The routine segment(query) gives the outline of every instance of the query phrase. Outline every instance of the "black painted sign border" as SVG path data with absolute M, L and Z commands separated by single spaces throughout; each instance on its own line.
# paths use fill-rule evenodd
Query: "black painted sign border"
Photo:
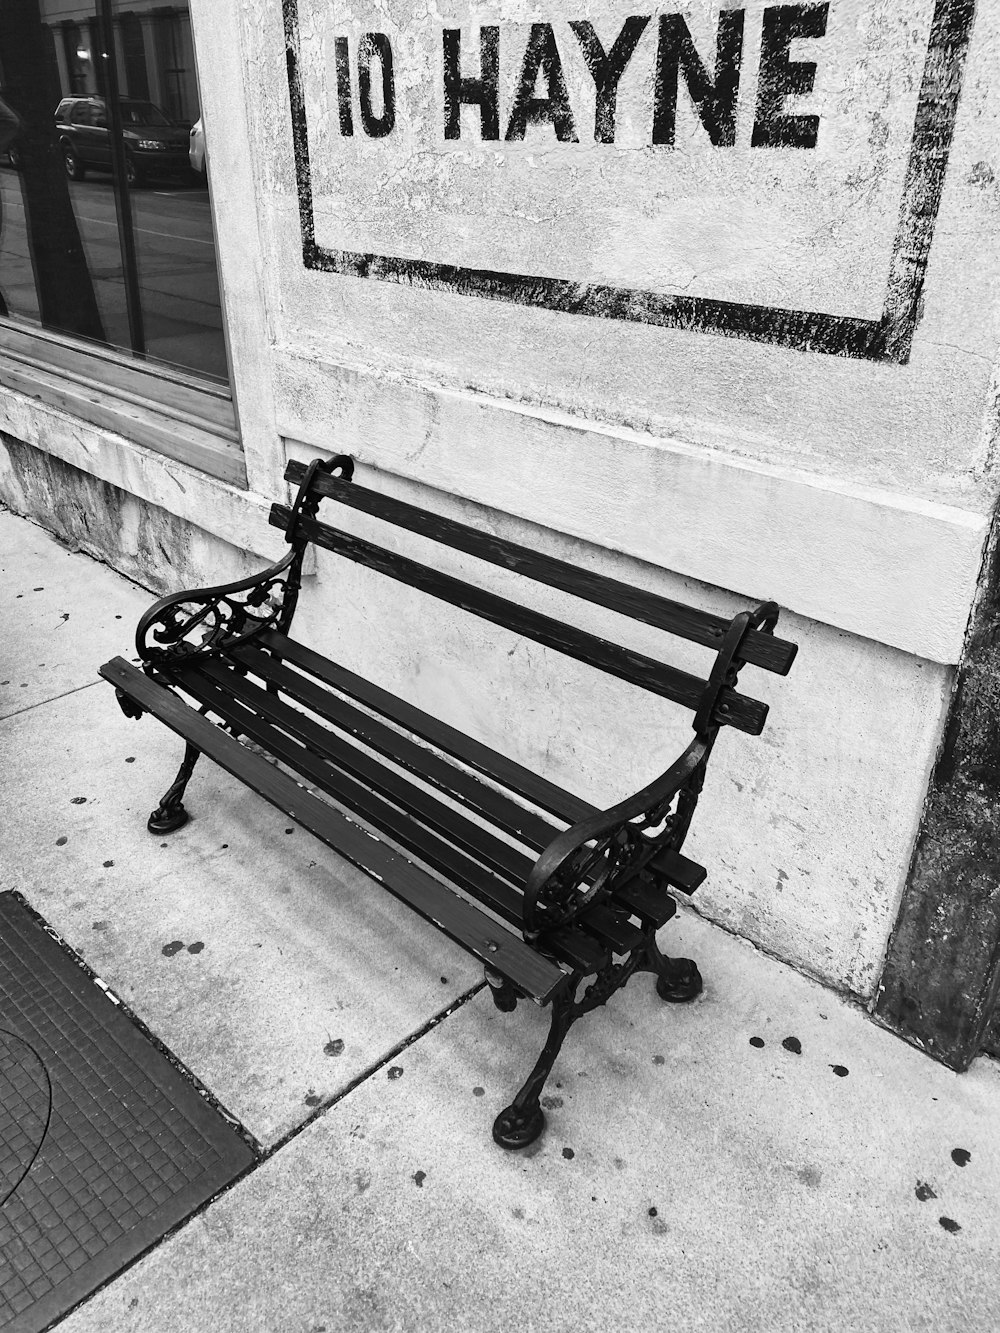
M 881 318 L 875 320 L 634 289 L 325 248 L 316 243 L 306 111 L 300 76 L 298 0 L 282 0 L 289 93 L 304 264 L 308 269 L 410 285 L 587 316 L 630 321 L 749 340 L 836 356 L 904 364 L 909 359 L 955 124 L 969 40 L 975 14 L 975 0 L 936 0 L 926 55 Z

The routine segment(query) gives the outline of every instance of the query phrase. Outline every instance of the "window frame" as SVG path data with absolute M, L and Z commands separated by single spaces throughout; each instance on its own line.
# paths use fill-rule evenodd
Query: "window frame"
M 20 392 L 85 421 L 124 436 L 129 440 L 240 488 L 247 488 L 247 472 L 231 389 L 224 386 L 207 384 L 172 367 L 150 362 L 140 362 L 105 347 L 8 318 L 0 320 L 0 386 Z
M 221 265 L 216 244 L 215 259 L 219 280 L 222 329 L 229 375 L 227 384 L 203 380 L 183 368 L 147 359 L 138 286 L 130 191 L 125 178 L 123 154 L 112 154 L 111 171 L 118 216 L 118 241 L 125 269 L 131 252 L 134 272 L 125 274 L 132 351 L 100 343 L 11 314 L 0 318 L 0 386 L 23 394 L 74 417 L 118 434 L 130 443 L 143 446 L 238 488 L 248 489 L 247 467 L 236 413 L 232 383 L 233 370 Z M 89 122 L 93 95 L 70 91 L 60 98 L 55 111 L 68 113 L 61 118 L 69 124 L 85 102 Z M 117 41 L 111 34 L 113 0 L 92 0 L 96 25 L 103 25 L 108 45 L 117 50 Z M 107 92 L 116 105 L 119 94 L 116 65 L 109 66 Z M 209 201 L 214 234 L 215 212 L 210 192 Z

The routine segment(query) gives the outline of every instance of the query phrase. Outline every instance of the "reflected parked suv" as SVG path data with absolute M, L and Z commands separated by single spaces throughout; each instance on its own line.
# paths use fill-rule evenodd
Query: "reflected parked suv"
M 152 102 L 134 99 L 121 99 L 120 103 L 126 163 L 126 175 L 129 185 L 138 186 L 149 176 L 186 173 L 188 168 L 188 127 L 173 122 Z M 111 172 L 111 148 L 105 99 L 98 97 L 64 98 L 58 105 L 55 112 L 56 130 L 67 174 L 72 180 L 82 180 L 88 168 Z

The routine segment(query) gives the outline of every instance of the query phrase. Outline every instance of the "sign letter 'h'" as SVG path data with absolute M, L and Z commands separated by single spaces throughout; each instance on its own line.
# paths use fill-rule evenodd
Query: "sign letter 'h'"
M 483 141 L 496 141 L 500 138 L 498 104 L 499 49 L 499 27 L 495 25 L 480 26 L 480 78 L 473 78 L 461 76 L 461 29 L 443 29 L 444 109 L 444 138 L 459 139 L 461 134 L 461 104 L 479 105 L 481 118 L 481 137 Z

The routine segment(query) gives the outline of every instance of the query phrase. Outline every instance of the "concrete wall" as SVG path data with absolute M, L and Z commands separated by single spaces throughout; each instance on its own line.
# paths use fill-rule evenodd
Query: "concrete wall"
M 0 403 L 0 429 L 220 540 L 188 543 L 194 564 L 272 557 L 280 543 L 263 518 L 287 457 L 346 449 L 360 459 L 359 479 L 649 587 L 729 611 L 766 596 L 783 603 L 782 632 L 802 645 L 787 681 L 746 671 L 747 687 L 774 706 L 763 738 L 722 737 L 690 844 L 711 871 L 698 908 L 832 984 L 872 997 L 903 884 L 996 496 L 997 16 L 983 6 L 970 30 L 964 2 L 920 0 L 903 11 L 875 0 L 833 0 L 821 35 L 790 37 L 783 59 L 816 64 L 810 89 L 761 111 L 760 76 L 778 78 L 764 35 L 774 5 L 748 4 L 731 142 L 715 143 L 680 84 L 673 146 L 653 143 L 659 10 L 645 27 L 620 82 L 615 142 L 595 142 L 595 84 L 569 20 L 590 21 L 608 51 L 625 17 L 596 2 L 563 12 L 523 4 L 500 19 L 481 5 L 448 10 L 395 0 L 342 22 L 314 0 L 274 4 L 203 0 L 193 3 L 224 297 L 250 488 L 241 492 L 13 394 Z M 648 697 L 356 571 L 321 560 L 299 614 L 312 640 L 596 800 L 613 801 L 656 774 L 683 742 L 690 719 Z M 499 138 L 483 140 L 478 110 L 460 109 L 458 139 L 445 137 L 443 28 L 461 28 L 463 75 L 475 74 L 479 29 L 498 26 Z M 551 72 L 532 91 L 551 105 L 520 139 L 507 139 L 531 24 L 551 24 L 578 141 L 557 137 Z M 364 32 L 384 32 L 394 51 L 394 125 L 378 138 L 364 132 L 356 58 Z M 587 607 L 571 617 L 657 654 L 657 635 Z M 698 2 L 685 10 L 692 40 L 711 72 L 718 11 Z M 800 146 L 754 146 L 757 125 L 797 116 Z M 300 58 L 302 110 L 295 156 L 285 38 Z M 353 61 L 350 136 L 338 100 L 338 38 Z M 567 614 L 557 594 L 531 590 L 532 604 Z M 387 123 L 377 88 L 368 112 Z M 303 248 L 304 199 L 313 207 Z M 498 573 L 473 574 L 506 589 Z

